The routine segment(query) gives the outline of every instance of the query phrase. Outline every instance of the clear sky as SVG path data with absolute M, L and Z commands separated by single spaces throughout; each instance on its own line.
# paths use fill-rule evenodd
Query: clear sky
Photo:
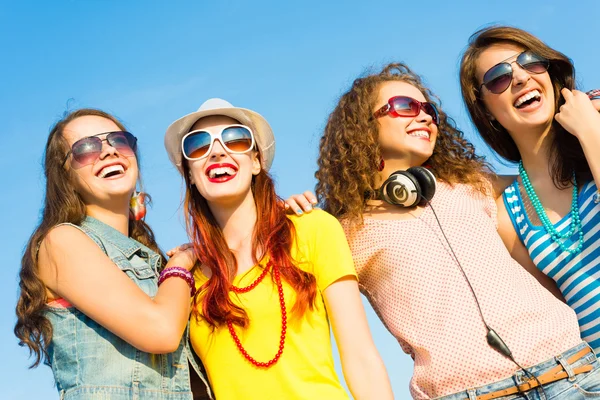
M 490 154 L 477 138 L 461 100 L 457 75 L 459 57 L 470 35 L 480 27 L 493 23 L 512 24 L 530 31 L 574 60 L 580 85 L 587 89 L 600 87 L 598 18 L 600 14 L 600 2 L 594 0 L 568 1 L 545 0 L 533 1 L 354 1 L 203 1 L 32 1 L 0 0 L 0 114 L 5 127 L 0 134 L 3 151 L 0 161 L 0 244 L 4 262 L 0 272 L 0 371 L 3 399 L 58 399 L 50 369 L 44 366 L 28 371 L 28 351 L 19 347 L 13 333 L 18 276 L 23 248 L 38 221 L 44 187 L 41 159 L 49 128 L 65 111 L 83 107 L 97 107 L 116 114 L 139 139 L 145 188 L 155 199 L 147 217 L 162 247 L 167 249 L 186 240 L 180 208 L 182 186 L 180 176 L 169 162 L 162 143 L 165 129 L 173 120 L 197 109 L 206 98 L 219 97 L 263 114 L 272 125 L 278 143 L 273 170 L 281 197 L 314 188 L 318 140 L 327 118 L 339 96 L 366 67 L 380 68 L 385 62 L 406 61 L 443 100 L 443 106 L 483 154 Z M 369 317 L 374 337 L 388 369 L 397 399 L 408 399 L 408 382 L 412 373 L 412 362 L 369 309 Z M 491 159 L 502 173 L 512 170 Z

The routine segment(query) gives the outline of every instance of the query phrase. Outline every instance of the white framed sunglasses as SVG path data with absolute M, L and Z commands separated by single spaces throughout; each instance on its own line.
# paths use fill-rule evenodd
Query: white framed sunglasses
M 226 151 L 235 154 L 242 154 L 251 151 L 255 146 L 255 138 L 253 132 L 248 126 L 236 124 L 226 126 L 218 133 L 212 133 L 202 129 L 189 132 L 181 139 L 182 153 L 187 160 L 197 160 L 205 158 L 210 154 L 215 140 L 219 140 Z

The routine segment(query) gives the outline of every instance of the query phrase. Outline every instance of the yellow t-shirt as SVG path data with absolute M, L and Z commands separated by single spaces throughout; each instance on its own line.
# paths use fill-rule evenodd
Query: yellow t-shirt
M 299 267 L 315 275 L 318 287 L 314 309 L 306 311 L 302 318 L 295 317 L 291 312 L 295 299 L 295 291 L 282 279 L 286 308 L 288 313 L 285 346 L 282 354 L 277 363 L 268 368 L 258 368 L 245 359 L 238 349 L 226 325 L 213 330 L 203 319 L 192 316 L 190 336 L 193 347 L 203 362 L 216 397 L 220 400 L 259 399 L 329 399 L 349 399 L 334 369 L 329 324 L 321 293 L 331 284 L 344 276 L 356 276 L 351 254 L 343 230 L 336 219 L 322 210 L 315 210 L 301 217 L 289 216 L 296 228 L 296 242 L 292 248 L 292 255 Z M 245 330 L 235 326 L 235 330 L 248 354 L 259 362 L 266 362 L 272 359 L 278 351 L 281 329 L 281 314 L 277 287 L 269 275 L 251 291 L 241 294 L 230 293 L 232 301 L 245 309 L 249 318 L 249 326 Z M 255 267 L 246 273 L 234 279 L 234 285 L 241 287 L 249 286 L 260 274 L 263 269 Z M 195 277 L 198 286 L 206 282 L 207 278 L 199 270 Z M 266 265 L 267 259 L 260 261 L 262 268 Z

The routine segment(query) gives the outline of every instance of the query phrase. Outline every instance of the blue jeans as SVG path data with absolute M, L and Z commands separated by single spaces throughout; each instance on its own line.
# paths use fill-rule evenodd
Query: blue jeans
M 519 399 L 536 400 L 569 400 L 600 399 L 600 364 L 593 351 L 592 351 L 565 369 L 571 375 L 570 369 L 586 365 L 592 365 L 593 369 L 588 372 L 579 374 L 557 381 L 543 385 L 545 397 L 540 388 L 536 388 L 529 391 L 497 398 L 501 400 L 515 400 Z M 475 400 L 478 396 L 516 386 L 528 380 L 528 376 L 521 370 L 515 373 L 512 377 L 474 389 L 469 389 L 461 392 L 438 398 L 440 400 Z M 545 373 L 560 364 L 567 365 L 566 360 L 579 351 L 588 346 L 585 342 L 551 359 L 526 369 L 536 377 Z

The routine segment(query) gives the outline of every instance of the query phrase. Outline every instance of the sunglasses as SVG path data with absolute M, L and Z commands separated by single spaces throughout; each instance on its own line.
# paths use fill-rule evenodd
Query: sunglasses
M 219 140 L 225 149 L 230 153 L 240 154 L 248 152 L 254 148 L 255 142 L 254 134 L 249 127 L 242 125 L 230 125 L 223 128 L 220 132 L 215 134 L 204 130 L 199 130 L 191 131 L 182 138 L 182 151 L 185 158 L 189 160 L 198 160 L 206 157 L 210 154 L 215 140 Z
M 415 117 L 419 115 L 422 109 L 427 114 L 432 117 L 434 124 L 439 125 L 439 116 L 437 108 L 432 103 L 419 101 L 410 97 L 404 96 L 396 96 L 389 99 L 387 104 L 375 111 L 373 115 L 375 118 L 379 118 L 388 115 L 395 118 L 398 117 Z
M 505 91 L 511 84 L 513 76 L 512 62 L 504 61 L 491 67 L 483 76 L 483 82 L 479 89 L 480 93 L 482 88 L 484 85 L 490 93 L 499 94 Z M 524 51 L 518 55 L 515 61 L 521 68 L 532 74 L 540 74 L 546 72 L 548 69 L 550 64 L 549 60 L 538 55 L 530 51 Z
M 600 89 L 594 89 L 587 92 L 586 93 L 591 100 L 594 100 L 600 98 Z
M 83 166 L 93 163 L 100 155 L 102 151 L 102 142 L 107 141 L 109 145 L 116 149 L 121 154 L 127 157 L 134 156 L 137 146 L 137 138 L 130 133 L 125 131 L 113 131 L 115 132 L 102 133 L 80 139 L 74 143 L 69 151 L 66 155 L 62 165 L 64 165 L 71 154 L 73 155 L 73 160 Z M 103 135 L 107 136 L 103 139 L 99 138 Z

